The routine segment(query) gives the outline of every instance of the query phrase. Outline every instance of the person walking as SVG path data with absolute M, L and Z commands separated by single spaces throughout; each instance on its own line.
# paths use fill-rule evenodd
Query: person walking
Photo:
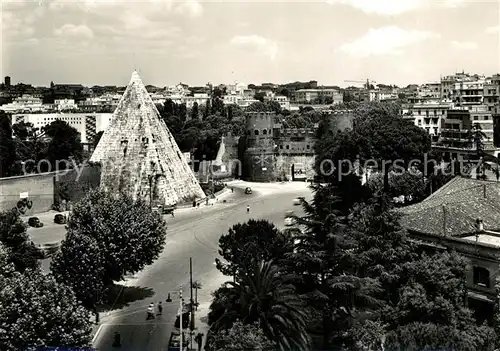
M 147 312 L 147 320 L 154 319 L 155 319 L 154 310 L 154 304 L 155 303 L 151 302 L 148 307 Z
M 247 205 L 247 213 L 251 212 L 250 211 L 250 207 L 251 206 Z
M 201 333 L 198 333 L 195 338 L 195 340 L 198 345 L 198 351 L 201 351 L 202 346 L 203 336 L 205 334 Z
M 162 303 L 160 300 L 158 303 L 158 315 L 162 315 L 163 308 Z

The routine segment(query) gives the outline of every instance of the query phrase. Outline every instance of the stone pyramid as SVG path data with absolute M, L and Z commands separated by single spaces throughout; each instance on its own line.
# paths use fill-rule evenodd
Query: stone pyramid
M 135 199 L 144 199 L 147 203 L 151 200 L 153 204 L 171 205 L 203 198 L 205 195 L 191 169 L 158 111 L 137 72 L 134 71 L 130 81 L 110 121 L 110 125 L 103 134 L 90 160 L 101 163 L 101 188 L 114 193 L 124 192 Z

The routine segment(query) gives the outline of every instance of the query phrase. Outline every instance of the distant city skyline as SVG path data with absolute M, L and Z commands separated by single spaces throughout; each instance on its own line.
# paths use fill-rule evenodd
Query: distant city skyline
M 52 80 L 55 84 L 109 85 L 126 86 L 132 70 L 137 69 L 145 84 L 163 87 L 181 82 L 192 86 L 237 82 L 258 84 L 269 82 L 278 84 L 315 80 L 321 85 L 350 86 L 344 80 L 364 81 L 368 78 L 379 83 L 403 86 L 439 81 L 440 77 L 463 71 L 487 76 L 500 72 L 500 6 L 498 1 L 434 0 L 344 0 L 285 2 L 230 1 L 225 3 L 210 1 L 144 0 L 140 1 L 84 0 L 74 1 L 2 0 L 2 76 L 12 76 L 12 84 L 23 83 L 47 87 Z

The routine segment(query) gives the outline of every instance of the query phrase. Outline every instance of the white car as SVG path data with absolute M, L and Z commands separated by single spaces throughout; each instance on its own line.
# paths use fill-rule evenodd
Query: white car
M 293 199 L 293 205 L 301 205 L 301 201 L 305 199 L 304 197 L 297 197 Z
M 294 223 L 294 219 L 291 217 L 287 217 L 286 219 L 285 217 L 284 224 L 286 226 L 292 226 Z

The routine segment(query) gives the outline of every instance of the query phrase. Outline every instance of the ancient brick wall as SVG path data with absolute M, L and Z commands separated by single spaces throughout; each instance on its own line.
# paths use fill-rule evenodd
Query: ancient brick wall
M 0 178 L 0 210 L 3 211 L 13 209 L 19 200 L 22 193 L 27 193 L 29 200 L 33 202 L 33 206 L 27 213 L 27 215 L 46 211 L 50 210 L 52 205 L 54 202 L 54 184 L 55 172 L 38 174 L 22 176 Z

